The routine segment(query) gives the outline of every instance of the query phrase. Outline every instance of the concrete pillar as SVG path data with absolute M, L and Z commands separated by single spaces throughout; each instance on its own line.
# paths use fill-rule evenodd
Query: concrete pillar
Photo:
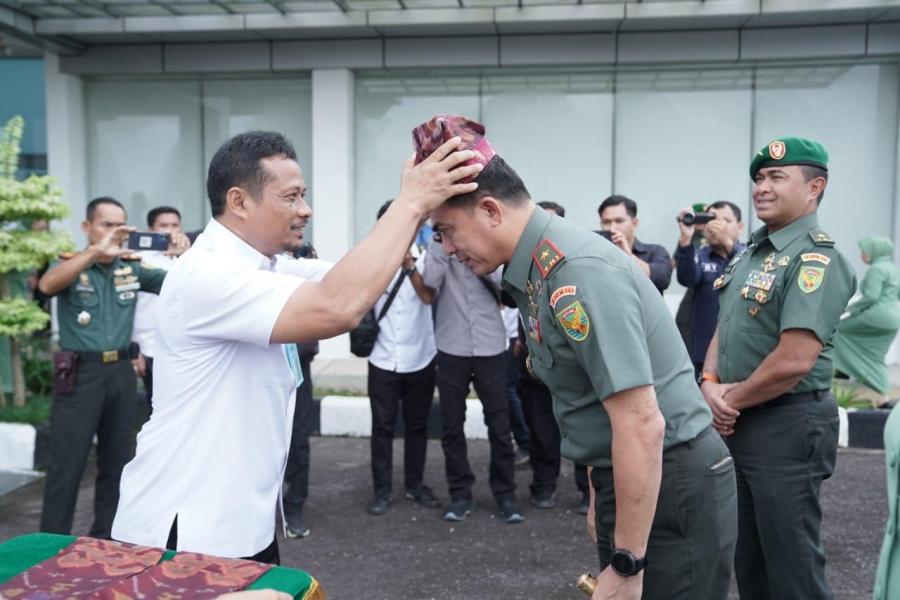
M 87 145 L 85 115 L 84 86 L 81 77 L 64 74 L 60 72 L 58 55 L 47 51 L 44 56 L 45 73 L 47 140 L 48 173 L 55 178 L 64 192 L 63 198 L 71 208 L 70 216 L 62 223 L 70 232 L 79 248 L 87 242 L 79 229 L 88 200 L 87 177 Z
M 353 72 L 348 69 L 313 69 L 312 74 L 312 190 L 313 212 L 312 226 L 316 248 L 320 257 L 327 260 L 336 261 L 346 253 L 352 245 L 353 235 L 353 118 L 354 83 Z M 348 336 L 344 335 L 320 343 L 320 354 L 323 359 L 350 357 Z

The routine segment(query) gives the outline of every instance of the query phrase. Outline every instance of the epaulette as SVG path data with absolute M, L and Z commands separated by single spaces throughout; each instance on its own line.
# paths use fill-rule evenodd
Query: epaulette
M 57 257 L 61 260 L 67 260 L 72 258 L 76 255 L 72 252 L 60 252 Z
M 815 244 L 819 246 L 833 247 L 835 244 L 834 240 L 826 233 L 820 229 L 814 229 L 809 232 L 809 234 Z
M 547 278 L 549 274 L 565 260 L 565 254 L 547 239 L 543 239 L 536 247 L 532 255 L 533 260 L 539 271 L 543 279 Z

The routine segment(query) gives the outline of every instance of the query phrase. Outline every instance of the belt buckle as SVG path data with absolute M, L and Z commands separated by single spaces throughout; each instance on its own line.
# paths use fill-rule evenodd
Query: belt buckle
M 119 354 L 117 350 L 113 350 L 111 351 L 106 351 L 102 352 L 102 363 L 106 364 L 116 362 L 119 360 Z

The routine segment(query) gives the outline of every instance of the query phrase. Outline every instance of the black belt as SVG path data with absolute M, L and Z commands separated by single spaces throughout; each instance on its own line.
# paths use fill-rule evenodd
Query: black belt
M 784 394 L 764 403 L 742 410 L 743 413 L 760 410 L 766 410 L 785 406 L 810 402 L 818 402 L 825 398 L 831 394 L 831 390 L 827 389 L 823 390 L 817 390 L 806 392 L 792 393 Z
M 85 351 L 77 351 L 75 352 L 80 362 L 89 363 L 101 363 L 106 364 L 118 362 L 122 360 L 127 360 L 131 358 L 128 347 L 121 349 L 101 352 Z

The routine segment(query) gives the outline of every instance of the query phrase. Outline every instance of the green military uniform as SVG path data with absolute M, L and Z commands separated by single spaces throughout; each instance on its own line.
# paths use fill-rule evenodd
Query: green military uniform
M 615 502 L 611 444 L 612 430 L 602 401 L 616 392 L 653 384 L 666 424 L 661 488 L 647 552 L 643 599 L 726 599 L 736 533 L 735 477 L 725 443 L 711 431 L 711 414 L 694 381 L 693 368 L 673 320 L 656 288 L 629 257 L 597 234 L 535 209 L 504 275 L 504 286 L 517 302 L 527 331 L 528 358 L 533 373 L 550 388 L 561 437 L 562 455 L 593 468 L 591 479 L 596 492 L 595 510 L 601 568 L 605 568 L 614 548 Z
M 109 538 L 118 500 L 121 470 L 133 454 L 132 440 L 136 414 L 136 377 L 129 360 L 129 347 L 138 290 L 159 293 L 166 272 L 144 265 L 138 260 L 116 260 L 110 264 L 95 263 L 81 273 L 71 286 L 57 295 L 60 348 L 76 353 L 76 371 L 74 389 L 64 394 L 54 393 L 51 417 L 50 461 L 44 491 L 41 531 L 70 534 L 79 485 L 94 435 L 98 437 L 98 471 L 95 493 L 95 519 L 90 531 L 92 537 Z
M 717 359 L 719 380 L 726 384 L 746 380 L 778 345 L 782 333 L 790 328 L 812 331 L 824 346 L 814 366 L 788 394 L 742 411 L 737 420 L 734 434 L 726 438 L 736 464 L 739 500 L 739 534 L 735 560 L 735 570 L 742 599 L 794 600 L 832 598 L 824 573 L 825 556 L 819 535 L 821 512 L 818 499 L 821 482 L 832 474 L 836 457 L 839 421 L 836 401 L 830 390 L 832 378 L 831 341 L 842 313 L 856 286 L 854 272 L 829 235 L 819 228 L 815 212 L 769 234 L 766 225 L 751 234 L 749 247 L 733 259 L 716 285 L 720 290 Z M 763 166 L 802 164 L 825 166 L 824 149 L 812 142 L 787 138 L 774 142 L 761 152 L 768 160 L 754 160 L 751 177 Z

